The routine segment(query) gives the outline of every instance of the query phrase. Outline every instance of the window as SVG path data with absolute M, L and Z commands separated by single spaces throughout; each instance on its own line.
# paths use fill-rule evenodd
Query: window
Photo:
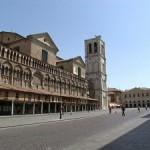
M 28 100 L 31 100 L 32 96 L 29 92 L 28 96 Z
M 64 67 L 63 66 L 59 66 L 60 69 L 64 70 Z
M 42 51 L 42 61 L 46 63 L 47 63 L 48 53 L 47 51 L 43 50 Z
M 93 53 L 92 52 L 92 46 L 90 42 L 89 47 L 89 54 Z
M 40 100 L 40 95 L 38 95 L 38 100 Z
M 5 97 L 8 98 L 9 94 L 7 90 L 5 93 Z
M 127 94 L 125 94 L 124 98 L 127 98 Z
M 102 56 L 105 56 L 105 49 L 104 45 L 101 45 L 101 52 Z
M 18 52 L 19 52 L 20 48 L 19 46 L 15 47 L 14 46 L 14 50 Z
M 82 68 L 78 67 L 78 76 L 81 77 L 81 69 Z
M 48 100 L 48 96 L 46 94 L 45 99 L 47 102 Z
M 19 93 L 16 93 L 16 99 L 20 98 L 19 97 Z
M 94 53 L 97 53 L 97 43 L 95 41 L 94 46 Z

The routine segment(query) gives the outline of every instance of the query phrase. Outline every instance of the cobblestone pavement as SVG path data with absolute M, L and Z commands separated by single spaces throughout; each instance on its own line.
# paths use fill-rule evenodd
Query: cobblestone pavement
M 19 150 L 22 145 L 27 146 L 22 149 L 26 150 L 28 146 L 30 149 L 35 150 L 39 149 L 40 150 L 57 150 L 51 146 L 53 145 L 48 145 L 51 141 L 56 147 L 56 143 L 52 142 L 59 142 L 57 145 L 61 146 L 61 142 L 64 143 L 65 139 L 61 138 L 63 134 L 70 144 L 70 146 L 62 146 L 61 150 L 69 150 L 150 150 L 150 145 L 149 141 L 150 137 L 150 109 L 146 110 L 143 108 L 139 114 L 137 109 L 126 109 L 126 116 L 121 116 L 120 109 L 112 110 L 112 114 L 109 115 L 108 110 L 101 110 L 86 112 L 78 112 L 70 114 L 71 113 L 65 113 L 60 121 L 59 114 L 36 115 L 14 116 L 0 116 L 1 140 L 3 140 L 0 145 L 3 145 L 3 147 L 0 147 L 0 150 L 5 150 L 9 148 L 13 150 Z M 78 142 L 70 143 L 74 138 L 73 136 L 71 140 L 69 137 L 69 133 L 72 131 L 73 121 L 59 123 L 57 124 L 51 124 L 51 127 L 49 125 L 50 122 L 54 122 L 65 121 L 73 119 L 78 119 L 89 118 L 90 119 L 85 119 L 84 122 L 87 122 L 78 127 L 82 129 L 80 129 L 81 135 L 85 135 L 86 131 L 92 130 L 96 124 L 89 124 L 97 118 L 102 119 L 102 123 L 99 119 L 99 123 L 96 129 L 101 126 L 97 132 L 93 135 L 86 138 L 81 138 Z M 24 126 L 31 125 L 36 126 L 34 125 L 45 124 L 40 127 L 40 126 L 26 128 L 22 128 L 16 129 L 20 126 Z M 55 131 L 57 131 L 60 133 L 59 127 L 65 130 L 61 130 L 62 133 L 58 136 Z M 78 123 L 74 127 L 76 128 L 79 121 L 81 122 L 83 120 L 75 120 L 74 122 Z M 66 128 L 67 123 L 67 129 L 69 128 L 68 134 L 64 133 Z M 55 126 L 54 131 L 52 131 L 47 129 L 51 128 Z M 17 147 L 17 142 L 20 141 L 20 147 Z M 16 127 L 13 129 L 3 130 L 11 127 Z M 42 147 L 39 146 L 39 142 L 43 143 Z M 84 130 L 84 134 L 82 134 L 83 129 Z M 50 135 L 54 138 L 53 140 Z M 83 128 L 85 126 L 85 131 Z M 14 149 L 11 147 L 13 145 Z M 98 123 L 98 121 L 95 122 Z
M 73 119 L 81 119 L 87 117 L 96 116 L 106 114 L 108 114 L 108 110 L 95 110 L 97 111 L 93 111 L 87 112 L 88 111 L 78 112 L 72 112 L 71 114 L 68 112 L 63 115 L 62 114 L 62 119 L 60 119 L 60 115 L 59 113 L 43 114 L 27 115 L 22 115 L 6 116 L 0 116 L 0 128 L 4 128 L 20 126 L 29 125 L 33 125 L 45 123 L 59 121 L 61 121 Z M 116 111 L 120 111 L 118 108 Z
M 76 144 L 71 146 L 64 150 L 74 150 L 78 149 L 83 150 L 150 150 L 150 141 L 149 143 L 150 137 L 150 110 L 146 111 L 143 109 L 144 110 L 141 114 L 139 113 L 138 117 L 134 118 L 133 119 L 126 122 L 124 124 L 117 128 L 115 128 L 111 130 L 107 133 L 99 134 L 93 136 L 85 140 L 84 142 Z M 125 117 L 122 118 L 125 119 Z

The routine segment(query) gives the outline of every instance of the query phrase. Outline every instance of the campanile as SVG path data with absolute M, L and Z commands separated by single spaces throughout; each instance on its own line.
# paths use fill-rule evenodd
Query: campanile
M 85 55 L 86 73 L 86 79 L 88 80 L 89 86 L 89 93 L 90 97 L 91 97 L 95 98 L 99 100 L 99 107 L 103 109 L 105 109 L 108 107 L 107 90 L 107 81 L 106 66 L 105 49 L 105 42 L 102 41 L 101 36 L 95 36 L 94 38 L 85 40 Z

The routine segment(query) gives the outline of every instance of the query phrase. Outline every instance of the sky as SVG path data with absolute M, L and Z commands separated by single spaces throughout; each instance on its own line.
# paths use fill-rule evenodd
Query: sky
M 67 59 L 79 56 L 85 61 L 85 53 L 84 40 L 92 38 L 96 35 L 100 35 L 105 43 L 106 55 L 107 81 L 107 87 L 116 88 L 121 90 L 125 90 L 137 87 L 145 87 L 150 88 L 150 0 L 21 0 L 0 0 L 0 31 L 15 32 L 23 36 L 45 32 L 47 31 L 60 51 L 56 54 L 62 58 Z

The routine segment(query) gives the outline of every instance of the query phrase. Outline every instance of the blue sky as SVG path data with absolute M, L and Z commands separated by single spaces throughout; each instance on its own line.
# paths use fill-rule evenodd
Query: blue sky
M 82 56 L 83 60 L 85 55 L 84 44 L 85 39 L 93 38 L 96 35 L 101 35 L 106 47 L 107 78 L 107 86 L 124 90 L 136 87 L 150 87 L 150 69 L 149 65 L 150 55 L 150 0 L 41 0 L 5 0 L 1 0 L 0 11 L 0 31 L 16 32 L 24 36 L 42 32 L 48 32 L 57 46 L 59 50 L 58 56 L 66 59 L 78 56 Z

